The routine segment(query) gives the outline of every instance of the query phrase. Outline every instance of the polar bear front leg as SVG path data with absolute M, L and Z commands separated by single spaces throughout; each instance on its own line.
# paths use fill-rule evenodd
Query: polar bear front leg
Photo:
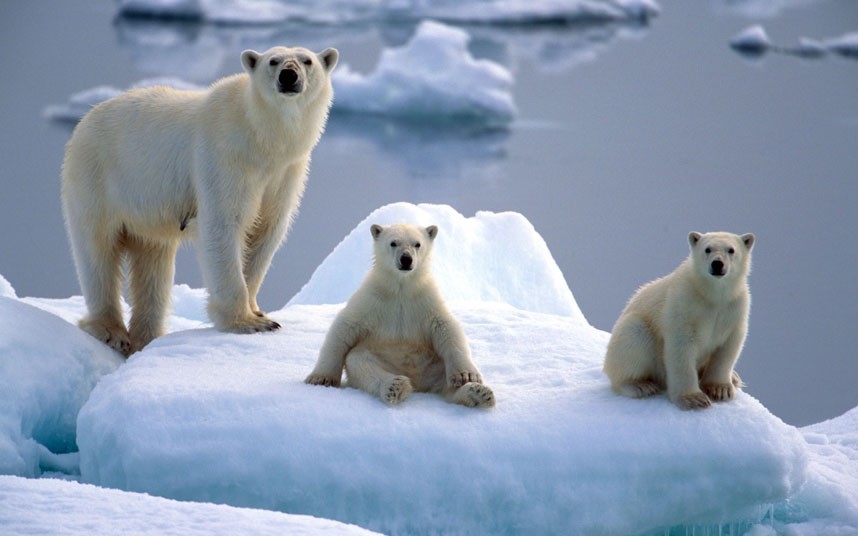
M 668 395 L 671 401 L 683 410 L 702 409 L 711 407 L 711 399 L 700 389 L 696 364 L 696 350 L 689 337 L 666 337 L 664 356 Z
M 216 328 L 222 331 L 238 333 L 250 333 L 272 331 L 281 327 L 278 323 L 265 316 L 259 316 L 250 309 L 249 295 L 243 272 L 243 243 L 245 236 L 245 221 L 250 213 L 248 203 L 237 205 L 235 201 L 229 203 L 221 199 L 210 199 L 217 196 L 208 191 L 203 197 L 210 198 L 200 202 L 198 219 L 199 223 L 199 252 L 201 269 L 209 292 L 208 313 Z
M 702 389 L 713 401 L 720 402 L 731 400 L 735 397 L 736 388 L 741 386 L 741 380 L 733 369 L 744 341 L 745 335 L 744 331 L 737 329 L 731 335 L 723 346 L 713 353 L 703 372 L 700 383 Z

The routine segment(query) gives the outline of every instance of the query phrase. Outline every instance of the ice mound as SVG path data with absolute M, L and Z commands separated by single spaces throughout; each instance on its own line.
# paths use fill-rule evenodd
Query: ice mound
M 100 488 L 80 483 L 49 479 L 34 480 L 10 476 L 0 476 L 0 531 L 4 534 L 61 534 L 65 536 L 123 534 L 169 536 L 221 536 L 249 535 L 258 536 L 365 535 L 374 534 L 361 528 L 316 518 L 220 505 L 182 502 L 140 494 Z
M 393 2 L 379 2 L 375 0 L 299 0 L 290 2 L 270 0 L 119 0 L 119 12 L 120 16 L 159 18 L 202 21 L 222 25 L 273 24 L 289 20 L 297 20 L 315 23 L 333 24 L 359 21 L 398 20 L 410 21 L 430 18 L 460 22 L 488 24 L 550 24 L 595 21 L 634 20 L 647 20 L 661 12 L 656 0 L 544 0 L 537 2 L 526 0 L 441 0 L 430 2 L 423 0 L 400 0 Z
M 77 419 L 81 477 L 85 482 L 179 499 L 264 508 L 334 519 L 391 534 L 478 533 L 645 533 L 678 525 L 751 526 L 771 512 L 770 506 L 794 494 L 806 479 L 807 447 L 804 438 L 743 392 L 735 400 L 701 412 L 681 412 L 664 397 L 633 401 L 614 395 L 600 369 L 608 335 L 589 326 L 572 306 L 571 292 L 554 301 L 567 304 L 566 314 L 550 314 L 517 307 L 512 301 L 527 290 L 547 300 L 560 280 L 538 265 L 554 263 L 537 234 L 521 215 L 480 213 L 468 220 L 448 207 L 397 205 L 382 208 L 357 226 L 323 264 L 299 296 L 273 317 L 284 326 L 279 332 L 249 336 L 220 333 L 208 328 L 174 332 L 157 340 L 97 385 Z M 436 276 L 454 280 L 444 291 L 469 338 L 474 358 L 497 396 L 498 406 L 485 412 L 452 405 L 433 395 L 416 394 L 394 409 L 359 390 L 311 387 L 302 381 L 313 366 L 325 333 L 342 304 L 318 304 L 344 297 L 368 269 L 371 240 L 367 224 L 404 220 L 441 227 L 433 260 Z M 497 289 L 488 299 L 467 287 Z
M 474 59 L 467 47 L 469 36 L 465 31 L 427 20 L 420 25 L 411 40 L 404 47 L 384 50 L 375 71 L 366 76 L 353 71 L 346 65 L 341 65 L 333 74 L 335 97 L 333 110 L 418 119 L 422 121 L 452 121 L 459 120 L 503 124 L 510 122 L 517 114 L 511 91 L 514 78 L 506 68 L 491 61 Z
M 121 357 L 74 326 L 51 314 L 14 299 L 14 290 L 9 286 L 0 299 L 0 428 L 0 473 L 34 477 L 45 471 L 75 472 L 77 464 L 75 439 L 77 415 L 92 389 L 102 376 L 116 369 L 124 361 Z
M 730 46 L 734 49 L 741 52 L 751 54 L 761 54 L 767 51 L 771 45 L 769 38 L 764 29 L 761 25 L 752 25 L 739 33 L 730 40 Z
M 564 316 L 586 325 L 586 321 L 546 244 L 527 219 L 520 214 L 511 212 L 502 213 L 478 212 L 473 218 L 466 218 L 447 205 L 396 203 L 379 208 L 356 226 L 315 271 L 310 280 L 288 304 L 344 304 L 358 287 L 372 264 L 372 241 L 369 229 L 372 224 L 409 223 L 422 226 L 438 225 L 439 233 L 434 245 L 432 267 L 442 293 L 447 301 L 493 302 L 507 304 L 521 310 Z
M 826 47 L 830 50 L 845 57 L 855 58 L 858 59 L 858 32 L 850 32 L 839 37 L 825 40 L 824 42 Z
M 75 123 L 81 119 L 88 111 L 98 104 L 121 94 L 124 90 L 108 85 L 99 86 L 73 94 L 65 104 L 47 106 L 43 111 L 43 115 L 51 120 Z M 183 90 L 202 90 L 202 87 L 176 78 L 158 77 L 160 78 L 143 79 L 127 89 L 142 88 L 164 85 Z

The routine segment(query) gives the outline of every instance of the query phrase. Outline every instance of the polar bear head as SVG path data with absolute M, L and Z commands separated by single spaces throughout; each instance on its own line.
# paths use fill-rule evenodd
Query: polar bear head
M 688 237 L 691 248 L 692 261 L 698 272 L 716 279 L 732 280 L 745 277 L 748 273 L 750 266 L 750 253 L 756 237 L 750 233 L 739 236 L 731 233 L 720 232 L 708 233 L 691 232 Z
M 318 54 L 304 48 L 273 47 L 262 53 L 246 49 L 241 55 L 241 64 L 250 77 L 254 85 L 262 94 L 270 99 L 281 98 L 314 97 L 324 92 L 331 92 L 330 74 L 336 65 L 339 57 L 338 49 L 328 48 Z
M 374 241 L 374 266 L 378 269 L 392 272 L 402 275 L 417 274 L 428 270 L 434 240 L 437 235 L 438 228 L 434 225 L 424 228 L 407 224 L 397 224 L 387 226 L 371 225 L 371 231 Z

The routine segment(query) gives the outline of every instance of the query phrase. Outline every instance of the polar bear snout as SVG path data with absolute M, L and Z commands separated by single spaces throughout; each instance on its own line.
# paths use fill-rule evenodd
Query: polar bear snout
M 301 93 L 303 89 L 303 82 L 300 78 L 297 66 L 290 63 L 286 64 L 284 68 L 278 73 L 278 90 L 280 93 L 291 94 Z
M 410 253 L 404 252 L 400 257 L 398 263 L 398 267 L 400 271 L 409 271 L 413 269 L 413 258 Z
M 722 277 L 726 275 L 726 266 L 723 261 L 719 259 L 714 259 L 710 264 L 710 274 L 715 277 Z

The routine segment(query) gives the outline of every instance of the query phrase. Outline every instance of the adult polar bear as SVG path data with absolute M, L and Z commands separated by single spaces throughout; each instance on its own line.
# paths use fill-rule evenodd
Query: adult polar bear
M 127 356 L 164 332 L 177 249 L 182 237 L 197 235 L 200 263 L 209 294 L 208 313 L 218 330 L 246 333 L 275 330 L 280 326 L 261 312 L 255 299 L 276 249 L 284 239 L 304 191 L 311 152 L 323 133 L 333 96 L 330 75 L 340 57 L 333 47 L 317 54 L 302 48 L 274 47 L 263 53 L 247 50 L 240 55 L 245 72 L 222 79 L 205 91 L 180 91 L 162 86 L 129 91 L 92 109 L 77 126 L 67 146 L 62 176 L 62 203 L 77 270 L 89 313 L 79 326 Z M 120 304 L 123 257 L 129 261 L 132 317 L 126 330 Z
M 614 326 L 605 357 L 604 371 L 610 379 L 615 392 L 634 398 L 640 398 L 666 390 L 670 399 L 682 409 L 697 409 L 709 407 L 712 400 L 723 401 L 734 398 L 735 387 L 741 386 L 741 381 L 733 369 L 745 339 L 750 308 L 750 296 L 747 280 L 755 237 L 750 233 L 740 236 L 729 233 L 706 233 L 691 232 L 688 237 L 691 248 L 690 256 L 671 274 L 643 286 L 631 299 Z

